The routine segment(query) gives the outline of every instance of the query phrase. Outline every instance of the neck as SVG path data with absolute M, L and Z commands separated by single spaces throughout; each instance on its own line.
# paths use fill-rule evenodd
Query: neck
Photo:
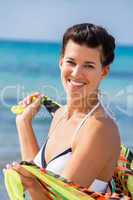
M 67 98 L 67 116 L 68 120 L 72 115 L 79 113 L 85 114 L 92 110 L 93 108 L 94 107 L 95 107 L 99 100 L 98 99 L 98 93 L 94 93 L 96 94 L 92 94 L 88 97 L 84 98 L 77 99 L 79 98 Z

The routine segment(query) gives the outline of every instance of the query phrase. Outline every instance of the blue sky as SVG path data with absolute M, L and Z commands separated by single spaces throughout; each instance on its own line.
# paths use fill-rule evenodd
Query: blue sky
M 0 0 L 0 38 L 18 39 L 42 40 L 57 41 L 61 40 L 63 33 L 67 27 L 77 23 L 90 22 L 98 24 L 104 26 L 108 30 L 115 36 L 118 43 L 123 44 L 133 44 L 133 0 L 4 0 Z

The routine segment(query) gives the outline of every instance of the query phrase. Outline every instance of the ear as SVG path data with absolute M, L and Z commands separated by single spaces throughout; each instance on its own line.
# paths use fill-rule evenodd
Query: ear
M 110 70 L 110 66 L 108 65 L 102 67 L 101 79 L 103 79 L 108 75 Z

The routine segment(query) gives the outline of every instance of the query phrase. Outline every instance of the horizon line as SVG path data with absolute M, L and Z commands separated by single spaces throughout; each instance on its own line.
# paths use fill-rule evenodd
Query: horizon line
M 20 43 L 18 42 L 23 43 L 40 43 L 44 44 L 42 43 L 57 44 L 57 45 L 61 44 L 61 40 L 55 40 L 41 39 L 33 39 L 29 38 L 31 39 L 27 38 L 28 39 L 22 38 L 4 38 L 0 37 L 0 42 L 16 42 Z M 131 43 L 121 43 L 123 42 L 119 43 L 121 42 L 116 42 L 116 45 L 119 46 L 133 47 L 133 44 Z

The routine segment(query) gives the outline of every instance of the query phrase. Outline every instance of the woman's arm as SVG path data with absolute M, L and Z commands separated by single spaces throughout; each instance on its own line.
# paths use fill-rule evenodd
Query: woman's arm
M 29 161 L 33 160 L 37 153 L 38 153 L 39 149 L 39 148 L 34 132 L 32 127 L 32 123 L 29 121 L 24 120 L 26 119 L 17 119 L 16 122 L 18 132 L 19 140 L 20 145 L 21 153 L 22 160 Z
M 33 160 L 33 159 L 38 152 L 39 151 L 39 147 L 33 130 L 32 125 L 32 120 L 35 115 L 36 115 L 40 108 L 40 103 L 41 95 L 37 93 L 34 93 L 34 94 L 24 99 L 21 103 L 24 107 L 25 105 L 25 110 L 22 114 L 17 116 L 16 119 L 16 124 L 18 132 L 19 139 L 21 151 L 22 160 L 29 161 Z M 37 99 L 32 103 L 32 100 L 33 96 L 36 96 Z
M 89 121 L 88 126 L 86 123 L 86 126 L 82 128 L 82 132 L 79 137 L 76 145 L 73 151 L 73 153 L 70 161 L 69 162 L 61 175 L 67 179 L 72 181 L 82 186 L 89 187 L 95 179 L 99 177 L 106 167 L 112 160 L 113 158 L 115 165 L 114 163 L 114 169 L 120 152 L 120 141 L 117 127 L 112 123 L 111 125 L 106 119 L 102 121 L 104 122 L 100 122 L 94 119 L 94 120 Z M 110 178 L 112 177 L 107 177 Z

